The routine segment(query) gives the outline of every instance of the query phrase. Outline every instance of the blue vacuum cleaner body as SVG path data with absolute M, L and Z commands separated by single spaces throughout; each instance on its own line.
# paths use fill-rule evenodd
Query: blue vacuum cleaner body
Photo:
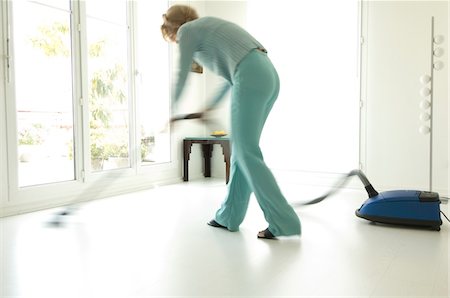
M 439 231 L 442 224 L 440 213 L 440 203 L 439 194 L 435 192 L 412 190 L 395 190 L 382 192 L 367 199 L 359 209 L 355 212 L 357 216 L 374 222 L 390 224 L 406 225 L 430 228 Z
M 306 205 L 315 204 L 323 200 L 333 194 L 339 189 L 353 176 L 358 176 L 365 188 L 369 197 L 355 213 L 358 217 L 366 219 L 373 222 L 388 224 L 415 226 L 433 229 L 439 231 L 442 224 L 440 206 L 439 194 L 435 192 L 412 190 L 395 190 L 378 193 L 361 170 L 354 170 L 349 173 L 339 182 L 337 186 L 324 195 L 301 205 Z

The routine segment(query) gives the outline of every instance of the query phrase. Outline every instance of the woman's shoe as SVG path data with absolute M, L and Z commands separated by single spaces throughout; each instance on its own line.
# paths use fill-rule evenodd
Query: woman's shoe
M 228 228 L 224 226 L 222 225 L 221 225 L 213 219 L 211 220 L 207 223 L 207 224 L 213 227 L 222 228 L 226 229 Z
M 271 239 L 276 240 L 277 238 L 270 232 L 268 228 L 264 230 L 259 232 L 257 236 L 258 238 L 263 239 Z

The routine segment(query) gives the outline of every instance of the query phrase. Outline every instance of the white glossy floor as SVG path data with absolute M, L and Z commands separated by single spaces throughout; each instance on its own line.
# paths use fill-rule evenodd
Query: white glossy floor
M 1 219 L 1 297 L 46 298 L 90 297 L 94 298 L 161 297 L 449 297 L 448 222 L 444 222 L 441 232 L 425 230 L 377 225 L 358 218 L 353 214 L 366 198 L 363 191 L 345 190 L 319 204 L 296 209 L 302 221 L 303 236 L 276 240 L 261 240 L 256 238 L 257 231 L 267 227 L 253 197 L 246 219 L 239 232 L 233 233 L 207 226 L 206 222 L 212 218 L 226 191 L 223 180 L 201 180 L 125 195 L 84 204 L 75 215 L 69 217 L 64 228 L 49 228 L 45 224 L 56 210 L 50 210 Z M 290 201 L 308 199 L 323 192 L 280 182 L 284 192 Z M 441 205 L 441 209 L 448 214 L 448 205 Z

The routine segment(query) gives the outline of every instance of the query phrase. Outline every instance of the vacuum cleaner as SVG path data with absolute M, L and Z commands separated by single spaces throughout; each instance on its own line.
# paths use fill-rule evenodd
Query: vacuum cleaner
M 318 203 L 333 194 L 339 188 L 343 187 L 350 177 L 357 175 L 365 187 L 369 197 L 354 214 L 359 217 L 377 223 L 421 227 L 439 231 L 442 224 L 441 213 L 448 219 L 440 210 L 440 205 L 441 201 L 438 193 L 429 191 L 411 190 L 395 190 L 382 192 L 378 193 L 361 170 L 353 170 L 345 176 L 343 178 L 336 187 L 324 195 L 301 205 L 308 205 Z

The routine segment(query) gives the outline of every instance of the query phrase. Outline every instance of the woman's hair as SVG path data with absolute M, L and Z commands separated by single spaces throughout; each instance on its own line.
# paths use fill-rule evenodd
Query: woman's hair
M 196 11 L 192 7 L 184 5 L 173 5 L 167 10 L 166 14 L 163 14 L 163 20 L 164 22 L 161 27 L 161 31 L 164 39 L 171 41 L 176 41 L 176 35 L 179 28 L 185 23 L 193 20 L 198 19 L 198 15 Z

